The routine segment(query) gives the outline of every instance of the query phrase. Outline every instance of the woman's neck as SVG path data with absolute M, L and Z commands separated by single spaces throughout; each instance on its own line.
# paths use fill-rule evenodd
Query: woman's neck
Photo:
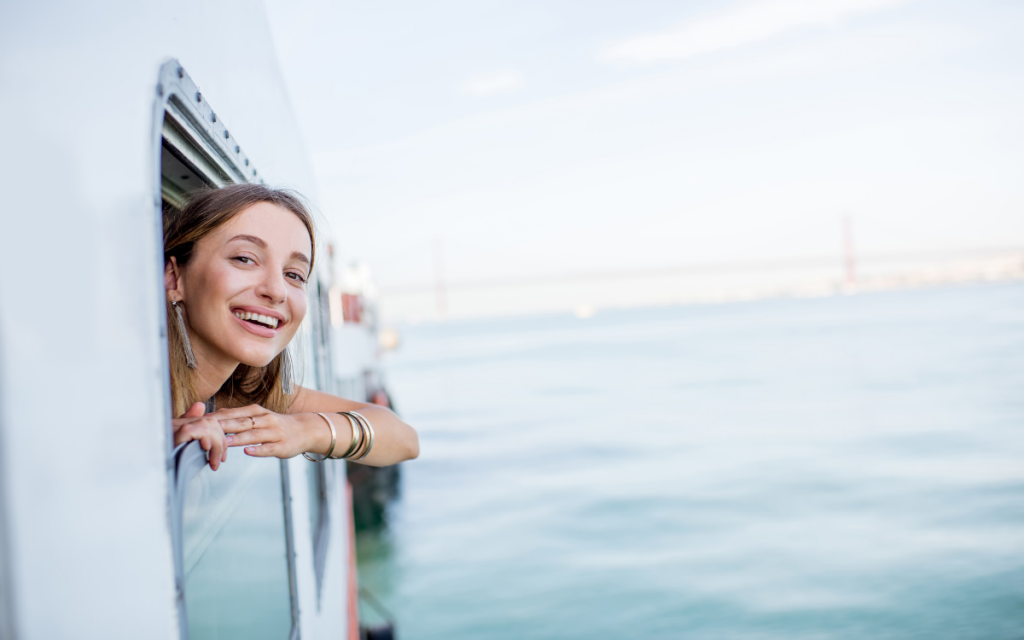
M 195 390 L 199 398 L 208 399 L 214 396 L 235 371 L 240 363 L 224 359 L 217 359 L 205 357 L 203 353 L 197 349 L 195 353 L 197 364 L 194 381 Z

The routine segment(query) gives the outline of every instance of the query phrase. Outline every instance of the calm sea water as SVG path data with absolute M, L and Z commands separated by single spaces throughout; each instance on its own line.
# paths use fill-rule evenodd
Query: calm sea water
M 804 300 L 779 300 L 711 306 L 600 312 L 588 321 L 560 315 L 406 327 L 402 348 L 389 362 L 390 384 L 402 414 L 421 431 L 422 456 L 404 467 L 403 492 L 385 532 L 362 534 L 358 540 L 363 582 L 395 612 L 402 640 L 564 638 L 1024 638 L 1024 285 L 1014 284 Z

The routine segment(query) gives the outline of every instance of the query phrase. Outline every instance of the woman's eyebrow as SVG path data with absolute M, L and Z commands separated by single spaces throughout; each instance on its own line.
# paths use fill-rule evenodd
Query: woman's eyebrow
M 262 248 L 266 248 L 267 246 L 266 242 L 255 236 L 244 234 L 240 234 L 231 238 L 228 242 L 232 242 L 238 240 L 250 242 Z M 303 253 L 298 251 L 296 251 L 291 254 L 291 259 L 303 262 L 307 265 L 311 264 L 310 258 Z
M 227 242 L 232 242 L 238 240 L 246 241 L 254 244 L 262 248 L 267 248 L 267 243 L 258 237 L 244 234 L 234 236 Z

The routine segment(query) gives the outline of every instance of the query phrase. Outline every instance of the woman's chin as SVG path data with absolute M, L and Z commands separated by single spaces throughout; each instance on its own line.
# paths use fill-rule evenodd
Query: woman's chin
M 257 354 L 249 353 L 239 358 L 240 363 L 247 366 L 257 368 L 265 367 L 271 363 L 278 354 L 277 353 L 265 354 Z

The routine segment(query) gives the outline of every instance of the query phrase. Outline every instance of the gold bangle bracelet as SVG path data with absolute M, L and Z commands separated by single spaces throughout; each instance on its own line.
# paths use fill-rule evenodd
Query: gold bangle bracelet
M 350 412 L 364 423 L 369 433 L 369 443 L 364 452 L 358 458 L 354 458 L 354 461 L 358 461 L 364 459 L 371 451 L 374 443 L 375 435 L 371 424 L 368 419 L 356 412 Z
M 358 424 L 347 411 L 337 412 L 337 413 L 346 417 L 352 430 L 352 436 L 350 444 L 343 454 L 336 458 L 345 459 L 353 453 L 357 449 L 361 439 L 361 430 Z
M 363 447 L 363 443 L 365 439 L 365 434 L 359 421 L 352 416 L 349 412 L 346 412 L 348 418 L 354 421 L 354 430 L 355 444 L 351 451 L 347 452 L 345 459 L 348 459 L 355 454 Z
M 323 413 L 319 413 L 317 414 L 326 421 L 330 428 L 332 435 L 332 440 L 331 445 L 326 455 L 325 454 L 325 459 L 330 458 L 335 448 L 337 439 L 337 435 L 336 430 L 333 424 L 327 415 Z
M 331 431 L 332 437 L 332 441 L 329 449 L 326 455 L 322 459 L 318 460 L 311 457 L 304 451 L 302 455 L 308 460 L 315 462 L 321 462 L 324 460 L 329 458 L 333 452 L 336 445 L 337 436 L 335 427 L 328 417 L 322 413 L 318 413 L 318 415 L 326 421 Z
M 370 434 L 367 428 L 365 419 L 361 415 L 354 412 L 350 412 L 357 421 L 362 434 L 362 442 L 360 447 L 356 451 L 352 452 L 347 459 L 350 460 L 360 460 L 365 454 L 367 448 L 370 444 Z
M 352 458 L 364 446 L 365 436 L 365 432 L 360 422 L 349 412 L 344 412 L 349 421 L 351 422 L 353 430 L 353 440 L 352 445 L 341 458 L 348 460 Z

